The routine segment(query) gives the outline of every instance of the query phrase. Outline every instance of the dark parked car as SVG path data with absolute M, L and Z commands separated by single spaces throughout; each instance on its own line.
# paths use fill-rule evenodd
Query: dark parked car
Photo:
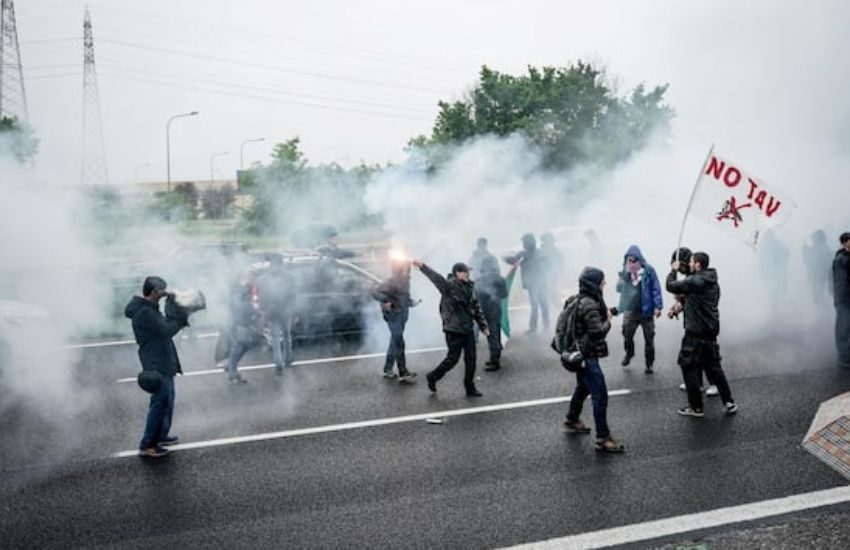
M 331 337 L 336 338 L 356 338 L 381 321 L 379 309 L 370 294 L 380 279 L 364 269 L 345 261 L 317 256 L 286 257 L 282 266 L 294 281 L 293 336 L 294 341 Z M 216 349 L 216 360 L 219 361 L 226 357 L 229 347 L 227 327 L 222 330 Z M 270 269 L 270 263 L 266 261 L 254 265 L 250 271 L 250 280 L 256 280 Z M 254 301 L 257 308 L 263 299 L 259 288 L 254 286 Z

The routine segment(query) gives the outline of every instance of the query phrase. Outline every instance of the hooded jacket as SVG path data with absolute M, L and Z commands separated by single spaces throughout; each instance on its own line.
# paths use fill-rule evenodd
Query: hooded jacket
M 676 281 L 677 273 L 671 271 L 667 278 L 666 287 L 669 292 L 683 296 L 684 300 L 684 325 L 686 332 L 698 337 L 713 338 L 719 334 L 720 328 L 718 307 L 720 296 L 717 273 L 714 268 L 706 268 L 691 274 L 681 281 Z
M 125 308 L 125 316 L 132 320 L 132 326 L 136 341 L 139 346 L 138 355 L 144 371 L 157 371 L 164 375 L 172 376 L 178 373 L 183 373 L 175 346 L 172 339 L 185 324 L 185 320 L 163 316 L 160 312 L 157 304 L 139 296 L 134 296 Z
M 595 268 L 585 268 L 580 277 L 579 282 L 578 307 L 576 321 L 576 338 L 579 342 L 581 351 L 585 357 L 602 358 L 608 355 L 607 343 L 605 339 L 611 327 L 608 317 L 608 310 L 605 304 L 600 284 L 604 277 L 603 273 Z
M 641 265 L 643 269 L 641 276 L 641 314 L 644 319 L 652 318 L 655 310 L 663 310 L 663 300 L 660 283 L 655 269 L 646 261 L 640 249 L 637 245 L 631 245 L 624 256 L 623 265 L 623 269 L 619 274 L 619 278 L 616 287 L 617 292 L 620 293 L 619 307 L 620 311 L 626 311 L 626 305 L 624 302 L 625 294 L 623 291 L 625 284 L 631 284 L 630 275 L 626 268 L 626 259 L 630 256 L 635 257 Z
M 467 334 L 473 333 L 474 322 L 478 324 L 479 328 L 483 331 L 488 329 L 487 323 L 485 319 L 472 282 L 465 282 L 450 274 L 445 278 L 423 263 L 420 268 L 423 274 L 434 284 L 441 294 L 440 311 L 444 332 Z
M 836 252 L 832 267 L 833 275 L 833 290 L 835 307 L 850 308 L 850 254 L 842 248 Z
M 544 288 L 546 284 L 546 277 L 548 269 L 547 260 L 545 256 L 536 245 L 536 240 L 530 235 L 523 236 L 523 250 L 514 255 L 505 256 L 503 259 L 508 263 L 512 265 L 520 264 L 521 280 L 523 289 L 530 290 L 535 290 Z

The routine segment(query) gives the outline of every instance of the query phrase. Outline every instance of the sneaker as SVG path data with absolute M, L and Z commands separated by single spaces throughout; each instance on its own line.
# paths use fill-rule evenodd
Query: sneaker
M 481 397 L 484 395 L 480 392 L 475 388 L 467 388 L 466 393 L 467 397 Z
M 690 407 L 686 407 L 678 410 L 678 414 L 685 416 L 689 416 L 697 418 L 701 418 L 704 417 L 704 412 L 701 410 L 695 410 Z
M 738 405 L 733 402 L 728 402 L 724 404 L 725 409 L 725 413 L 728 415 L 732 415 L 736 414 L 738 410 Z
M 719 392 L 716 386 L 714 385 L 710 385 L 705 391 L 705 395 L 708 396 L 718 396 Z
M 575 422 L 565 421 L 562 426 L 563 431 L 568 433 L 581 434 L 589 434 L 591 431 L 591 429 L 585 425 L 580 420 Z
M 621 362 L 621 364 L 624 368 L 625 367 L 629 366 L 632 356 L 628 355 L 626 355 Z
M 159 446 L 164 447 L 177 444 L 179 443 L 179 437 L 172 435 L 161 439 L 159 442 Z
M 416 373 L 409 373 L 409 372 L 404 374 L 399 377 L 399 383 L 402 384 L 413 384 L 416 382 L 415 377 L 416 377 Z
M 594 445 L 595 450 L 602 452 L 617 453 L 623 453 L 625 449 L 624 445 L 615 441 L 610 436 L 606 438 L 601 440 L 597 440 Z
M 228 383 L 232 384 L 233 385 L 242 385 L 247 384 L 247 380 L 244 379 L 241 375 L 237 375 L 237 376 L 228 378 Z
M 389 371 L 385 371 L 383 374 L 383 378 L 392 380 L 397 378 L 397 375 L 393 372 Z
M 429 373 L 427 376 L 426 374 L 426 380 L 428 389 L 432 392 L 436 392 L 437 390 L 436 386 L 436 382 Z
M 153 458 L 160 458 L 165 456 L 169 454 L 169 450 L 163 447 L 155 446 L 144 449 L 141 449 L 140 452 L 142 456 Z

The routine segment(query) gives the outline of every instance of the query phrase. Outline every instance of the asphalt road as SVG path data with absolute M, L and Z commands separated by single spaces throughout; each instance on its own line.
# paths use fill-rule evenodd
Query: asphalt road
M 592 436 L 570 436 L 559 430 L 568 403 L 539 404 L 533 401 L 568 396 L 574 386 L 541 336 L 518 336 L 508 344 L 501 372 L 478 371 L 483 398 L 470 400 L 463 394 L 461 365 L 429 393 L 421 377 L 442 358 L 439 350 L 409 355 L 409 367 L 420 374 L 420 383 L 407 387 L 380 378 L 382 359 L 370 358 L 295 366 L 279 378 L 268 368 L 247 371 L 248 386 L 228 386 L 221 372 L 178 378 L 174 431 L 185 443 L 460 410 L 465 408 L 532 401 L 509 409 L 446 417 L 441 425 L 417 417 L 407 421 L 175 451 L 165 459 L 115 458 L 115 453 L 136 448 L 144 420 L 146 397 L 134 384 L 115 382 L 137 372 L 133 345 L 81 349 L 75 373 L 77 390 L 64 408 L 24 401 L 5 413 L 0 429 L 0 539 L 6 548 L 147 547 L 160 543 L 179 547 L 300 548 L 494 548 L 549 539 L 847 485 L 847 481 L 805 452 L 799 445 L 820 402 L 850 388 L 850 372 L 833 367 L 828 334 L 769 335 L 739 343 L 722 341 L 724 364 L 741 411 L 734 417 L 723 416 L 718 398 L 707 399 L 705 419 L 680 418 L 675 412 L 685 401 L 674 359 L 680 327 L 659 330 L 657 374 L 645 376 L 640 359 L 627 369 L 621 368 L 618 334 L 609 337 L 613 354 L 603 364 L 610 390 L 630 390 L 609 398 L 611 432 L 628 446 L 625 455 L 601 455 L 592 450 Z M 850 539 L 850 505 L 844 505 L 636 543 L 632 547 L 674 547 L 701 542 L 716 549 L 750 539 L 754 548 L 785 530 L 826 549 Z M 183 361 L 186 372 L 211 369 L 212 338 L 184 346 Z M 303 360 L 353 351 L 320 345 L 300 352 Z M 242 364 L 266 364 L 268 355 L 259 350 Z M 589 400 L 583 418 L 592 425 Z M 826 529 L 826 539 L 810 535 Z

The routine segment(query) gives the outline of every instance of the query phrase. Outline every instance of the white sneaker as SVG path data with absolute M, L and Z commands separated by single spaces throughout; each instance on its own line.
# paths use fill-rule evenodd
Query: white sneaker
M 718 396 L 719 392 L 716 386 L 714 385 L 710 385 L 705 391 L 705 395 L 708 396 Z

